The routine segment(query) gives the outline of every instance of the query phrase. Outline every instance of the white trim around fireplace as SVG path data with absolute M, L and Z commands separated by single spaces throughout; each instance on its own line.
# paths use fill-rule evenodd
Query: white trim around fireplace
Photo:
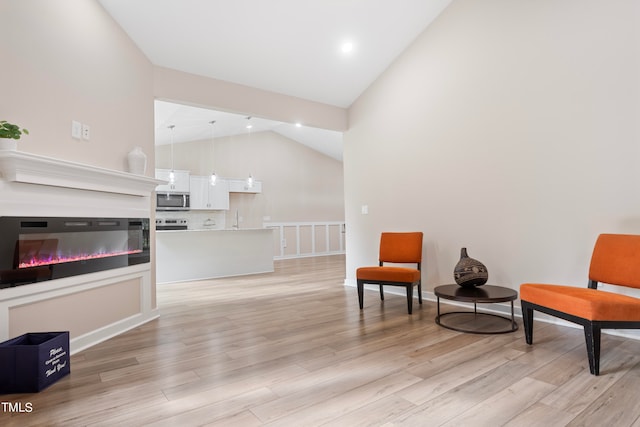
M 166 182 L 145 176 L 77 163 L 18 151 L 0 150 L 0 173 L 6 181 L 45 185 L 139 196 L 148 196 L 159 185 Z
M 155 281 L 152 262 L 9 288 L 0 289 L 0 342 L 25 332 L 71 330 L 71 351 L 76 352 L 159 317 L 155 301 Z M 153 218 L 153 200 L 151 196 L 157 185 L 163 182 L 149 177 L 46 157 L 18 151 L 0 150 L 0 216 L 65 217 L 92 217 Z M 154 233 L 151 229 L 151 259 L 155 258 Z
M 82 350 L 156 318 L 159 317 L 158 309 L 153 307 L 150 282 L 150 273 L 148 263 L 133 266 L 42 282 L 11 288 L 2 289 L 0 293 L 0 342 L 9 339 L 13 335 L 17 335 L 31 331 L 21 331 L 11 334 L 10 327 L 12 318 L 12 310 L 57 299 L 72 298 L 77 295 L 129 281 L 138 281 L 139 297 L 139 307 L 131 316 L 105 323 L 95 329 L 73 337 L 70 342 L 72 353 Z M 61 313 L 56 317 L 47 318 L 50 314 L 39 311 L 38 319 L 33 319 L 32 324 L 37 325 L 38 331 L 58 331 L 60 324 L 70 320 L 71 322 L 65 329 L 70 329 L 83 319 L 74 319 L 73 315 L 67 311 Z

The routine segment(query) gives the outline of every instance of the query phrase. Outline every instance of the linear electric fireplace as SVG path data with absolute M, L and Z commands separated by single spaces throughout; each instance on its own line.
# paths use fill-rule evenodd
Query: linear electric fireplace
M 150 262 L 149 218 L 75 218 L 53 217 L 0 217 L 0 289 L 88 273 Z

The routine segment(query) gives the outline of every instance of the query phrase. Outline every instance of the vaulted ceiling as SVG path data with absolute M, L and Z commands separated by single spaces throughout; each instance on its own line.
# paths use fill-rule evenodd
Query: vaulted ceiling
M 340 107 L 347 108 L 444 9 L 453 0 L 99 0 L 101 4 L 152 62 L 156 65 Z

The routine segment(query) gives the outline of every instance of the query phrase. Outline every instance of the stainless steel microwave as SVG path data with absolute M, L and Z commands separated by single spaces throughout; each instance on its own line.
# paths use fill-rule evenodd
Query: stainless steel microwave
M 184 211 L 190 209 L 190 197 L 189 193 L 161 192 L 156 192 L 156 210 L 163 211 Z

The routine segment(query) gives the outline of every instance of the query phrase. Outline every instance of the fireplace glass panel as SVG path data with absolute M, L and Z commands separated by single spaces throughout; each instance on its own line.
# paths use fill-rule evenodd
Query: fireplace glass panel
M 0 288 L 16 286 L 36 282 L 149 262 L 149 218 L 34 218 L 0 217 L 0 231 L 3 236 L 0 249 Z
M 61 263 L 87 260 L 139 253 L 143 251 L 141 238 L 129 239 L 129 231 L 117 230 L 115 231 L 101 232 L 97 231 L 77 233 L 54 233 L 26 235 L 20 234 L 18 242 L 17 261 L 15 268 L 20 269 Z

